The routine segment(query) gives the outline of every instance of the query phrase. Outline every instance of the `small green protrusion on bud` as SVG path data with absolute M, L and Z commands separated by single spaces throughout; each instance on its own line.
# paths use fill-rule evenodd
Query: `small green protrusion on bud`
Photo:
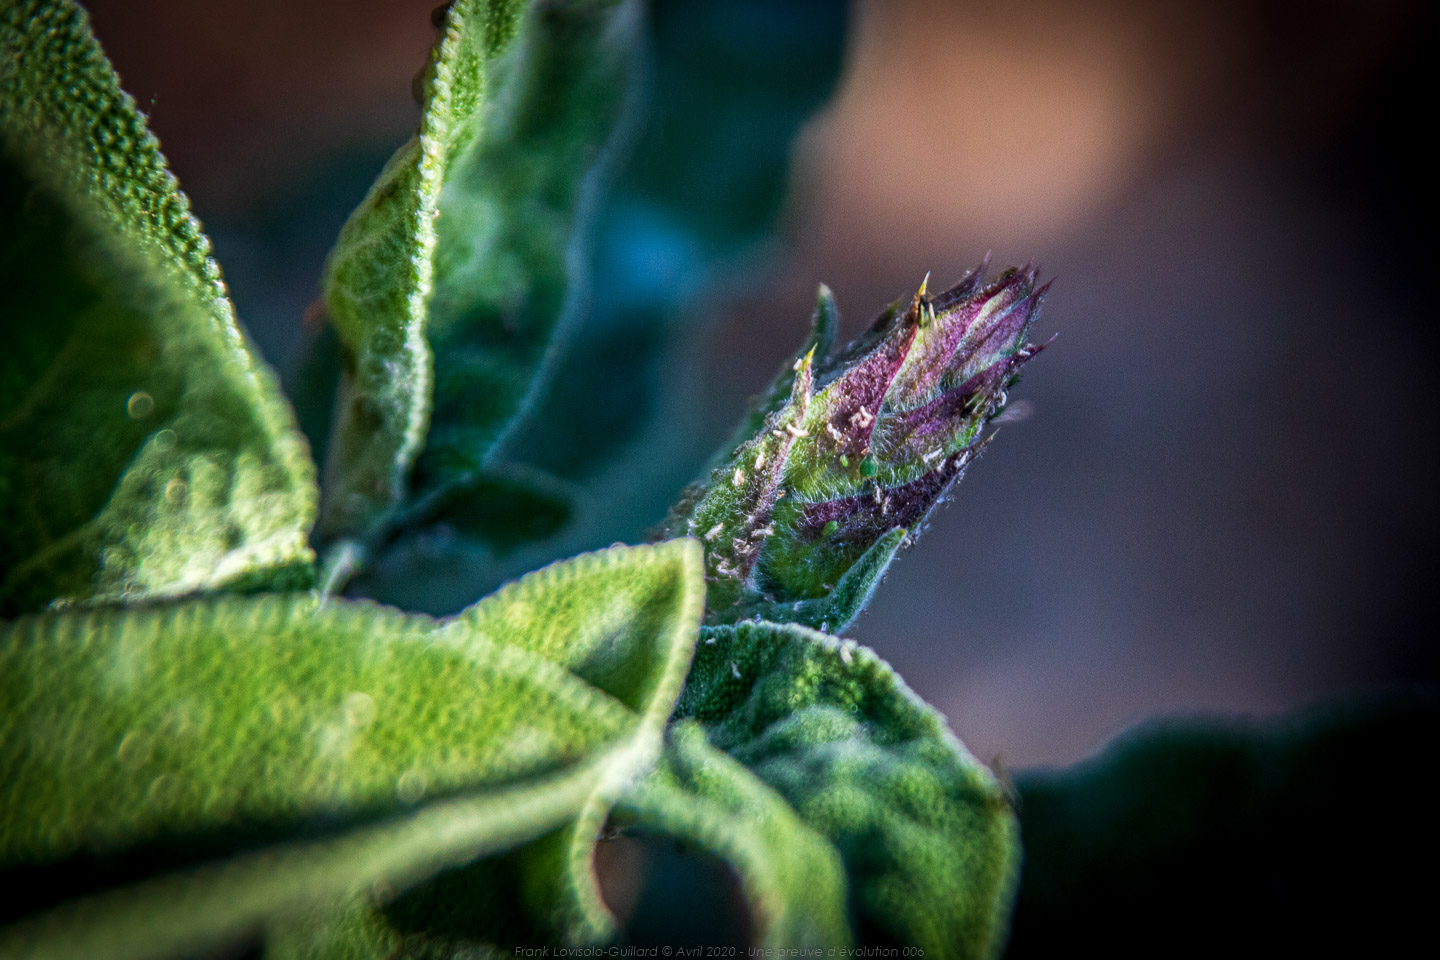
M 984 425 L 1002 409 L 1021 366 L 1041 349 L 1027 339 L 1048 285 L 1036 287 L 1036 270 L 1011 268 L 987 284 L 984 263 L 954 288 L 931 297 L 927 277 L 903 311 L 894 305 L 835 359 L 825 360 L 839 320 L 832 294 L 820 286 L 811 339 L 746 421 L 727 460 L 677 506 L 662 531 L 667 536 L 690 534 L 704 539 L 709 583 L 709 623 L 725 623 L 753 616 L 840 629 L 860 611 L 892 557 L 988 441 L 980 439 Z

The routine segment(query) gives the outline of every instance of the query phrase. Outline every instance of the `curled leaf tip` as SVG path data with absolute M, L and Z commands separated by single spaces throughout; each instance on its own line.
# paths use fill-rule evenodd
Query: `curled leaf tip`
M 988 258 L 950 289 L 931 294 L 928 273 L 902 312 L 898 301 L 836 358 L 827 360 L 823 331 L 837 314 L 828 288 L 821 284 L 817 295 L 816 334 L 794 362 L 787 389 L 778 392 L 751 434 L 741 439 L 727 463 L 671 516 L 670 527 L 714 532 L 705 539 L 711 622 L 730 622 L 750 615 L 785 621 L 795 609 L 813 611 L 827 600 L 842 603 L 835 586 L 886 536 L 897 529 L 915 530 L 986 444 L 982 429 L 1001 411 L 1022 366 L 1043 348 L 1027 339 L 1049 284 L 1037 285 L 1038 269 L 1031 263 L 988 278 Z M 896 547 L 890 547 L 879 564 L 873 555 L 863 567 L 878 578 Z M 859 610 L 828 610 L 830 624 L 845 624 Z M 857 596 L 868 597 L 873 585 L 857 585 Z

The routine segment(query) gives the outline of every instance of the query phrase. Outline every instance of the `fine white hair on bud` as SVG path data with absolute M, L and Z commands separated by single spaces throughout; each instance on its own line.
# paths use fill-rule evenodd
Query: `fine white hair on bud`
M 928 274 L 914 294 L 882 313 L 866 332 L 832 358 L 827 356 L 838 315 L 828 288 L 821 287 L 811 341 L 784 368 L 730 454 L 699 497 L 687 500 L 662 532 L 704 528 L 709 570 L 720 579 L 710 587 L 709 622 L 731 622 L 761 610 L 768 619 L 814 619 L 826 605 L 862 603 L 900 545 L 911 541 L 929 513 L 988 440 L 983 429 L 1004 407 L 1022 366 L 1043 348 L 1027 340 L 1049 285 L 1038 285 L 1035 267 L 1009 268 L 987 282 L 988 263 L 983 263 L 952 288 L 932 294 Z M 843 625 L 857 611 L 831 612 L 829 622 Z

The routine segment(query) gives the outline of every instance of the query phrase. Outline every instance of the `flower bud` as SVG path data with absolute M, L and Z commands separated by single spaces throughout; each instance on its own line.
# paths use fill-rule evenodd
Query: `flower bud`
M 899 300 L 835 360 L 824 361 L 837 320 L 833 299 L 822 284 L 812 341 L 759 406 L 727 461 L 704 484 L 693 487 L 672 513 L 663 533 L 701 537 L 705 545 L 709 588 L 709 623 L 723 623 L 751 617 L 802 623 L 838 631 L 862 609 L 891 558 L 983 448 L 982 427 L 1002 409 L 1021 366 L 1041 349 L 1026 339 L 1048 285 L 1036 288 L 1036 270 L 1011 268 L 987 284 L 984 263 L 955 287 L 932 297 L 923 282 L 904 310 Z

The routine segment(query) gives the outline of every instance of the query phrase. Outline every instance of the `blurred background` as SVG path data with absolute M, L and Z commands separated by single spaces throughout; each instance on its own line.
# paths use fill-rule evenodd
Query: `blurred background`
M 648 375 L 672 381 L 668 401 L 642 417 L 665 451 L 602 481 L 593 495 L 626 499 L 620 529 L 590 529 L 565 549 L 638 539 L 805 335 L 817 280 L 835 289 L 850 334 L 929 271 L 947 286 L 990 251 L 997 266 L 1035 259 L 1055 281 L 1037 332 L 1060 336 L 1010 395 L 1030 416 L 1010 424 L 888 576 L 871 609 L 848 633 L 888 658 L 982 759 L 1013 767 L 1072 762 L 1147 715 L 1211 711 L 1266 715 L 1339 692 L 1395 689 L 1440 680 L 1425 562 L 1437 543 L 1435 405 L 1429 388 L 1436 347 L 1435 151 L 1420 145 L 1435 112 L 1423 82 L 1437 55 L 1436 5 L 1408 0 L 1339 3 L 1101 0 L 875 0 L 859 4 L 680 0 L 655 6 L 652 94 L 657 109 L 629 178 L 674 176 L 666 204 L 617 203 L 599 234 L 598 302 L 651 303 L 655 286 L 673 292 Z M 416 126 L 410 83 L 432 41 L 431 0 L 91 0 L 96 32 L 150 121 L 214 240 L 242 317 L 277 368 L 294 371 L 308 336 L 301 321 L 335 233 L 385 159 Z M 684 234 L 673 221 L 639 216 L 662 208 L 676 218 L 739 217 L 745 228 Z M 650 149 L 668 142 L 699 145 L 689 157 Z M 783 150 L 797 128 L 792 166 Z

